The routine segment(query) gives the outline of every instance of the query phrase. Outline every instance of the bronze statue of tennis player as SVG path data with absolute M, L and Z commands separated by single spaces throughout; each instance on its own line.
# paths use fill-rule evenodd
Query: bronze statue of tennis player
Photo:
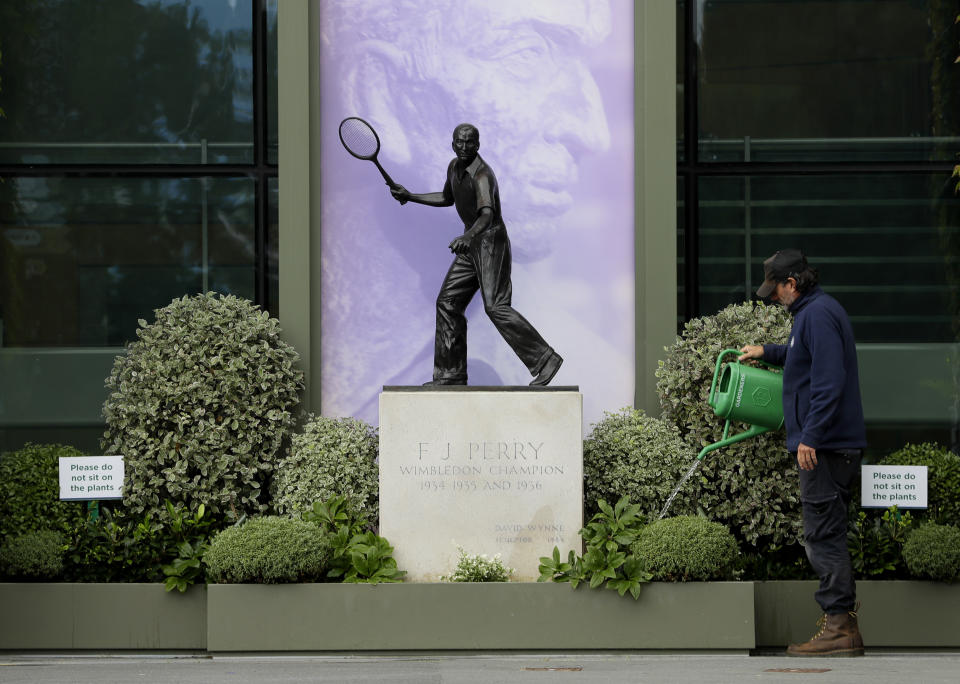
M 486 313 L 501 335 L 533 375 L 532 386 L 545 386 L 553 379 L 563 361 L 529 322 L 512 307 L 511 250 L 506 228 L 501 216 L 498 186 L 494 173 L 479 155 L 479 131 L 472 124 L 461 124 L 454 128 L 452 146 L 456 156 L 448 165 L 446 182 L 442 191 L 422 194 L 409 193 L 403 186 L 389 183 L 392 196 L 402 204 L 410 202 L 436 207 L 454 206 L 464 224 L 464 232 L 448 245 L 456 256 L 446 275 L 437 298 L 437 311 L 433 379 L 426 385 L 467 385 L 467 324 L 464 312 L 477 290 L 481 292 Z

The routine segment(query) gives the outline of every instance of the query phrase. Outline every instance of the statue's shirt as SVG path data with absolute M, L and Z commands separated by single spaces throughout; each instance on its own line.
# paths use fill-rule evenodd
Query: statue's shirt
M 485 207 L 489 208 L 493 214 L 491 226 L 502 224 L 498 186 L 493 170 L 478 156 L 465 168 L 458 168 L 458 159 L 452 160 L 448 166 L 447 179 L 443 192 L 445 197 L 452 197 L 457 211 L 467 230 L 471 227 L 478 217 L 481 209 Z

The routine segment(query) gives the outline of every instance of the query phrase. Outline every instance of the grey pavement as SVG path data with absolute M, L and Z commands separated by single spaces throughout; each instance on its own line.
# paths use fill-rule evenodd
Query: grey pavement
M 298 656 L 228 655 L 44 655 L 0 653 L 0 679 L 1 683 L 60 684 L 121 684 L 151 682 L 197 684 L 217 684 L 229 682 L 332 683 L 499 684 L 503 683 L 544 684 L 682 683 L 701 684 L 752 681 L 774 684 L 819 684 L 857 682 L 904 684 L 957 683 L 960 679 L 960 652 L 869 652 L 864 658 L 788 658 L 780 655 L 591 653 L 585 654 L 302 655 Z

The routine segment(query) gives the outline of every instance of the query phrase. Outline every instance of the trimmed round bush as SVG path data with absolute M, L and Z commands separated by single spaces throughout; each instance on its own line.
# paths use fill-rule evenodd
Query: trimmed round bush
M 36 444 L 28 443 L 20 450 L 1 454 L 0 459 L 0 541 L 10 537 L 38 530 L 56 530 L 68 534 L 83 524 L 86 516 L 86 503 L 59 501 L 59 458 L 84 456 L 82 452 L 72 447 L 56 444 Z
M 881 460 L 882 465 L 928 466 L 928 511 L 911 511 L 917 517 L 926 518 L 933 522 L 960 527 L 960 456 L 944 447 L 934 443 L 908 444 Z
M 266 509 L 261 494 L 279 455 L 281 443 L 290 428 L 303 384 L 303 372 L 293 367 L 299 355 L 280 338 L 279 322 L 247 300 L 210 293 L 179 299 L 157 311 L 154 324 L 139 320 L 138 340 L 128 345 L 126 353 L 118 356 L 106 384 L 110 394 L 103 407 L 107 427 L 102 443 L 105 453 L 124 455 L 126 472 L 124 504 L 136 514 L 151 513 L 158 521 L 167 519 L 166 499 L 194 513 L 202 503 L 218 518 L 228 515 L 254 514 Z
M 700 516 L 678 516 L 659 520 L 643 528 L 632 548 L 633 552 L 641 561 L 648 572 L 652 573 L 655 580 L 678 581 L 728 579 L 732 578 L 739 551 L 736 539 L 725 526 Z
M 8 538 L 0 547 L 0 574 L 10 578 L 42 580 L 56 579 L 63 574 L 64 537 L 59 531 L 47 530 L 39 530 Z
M 902 554 L 905 562 L 912 576 L 921 579 L 929 579 L 946 582 L 954 582 L 960 579 L 960 528 L 932 523 L 926 523 L 911 532 L 903 547 Z
M 215 535 L 202 559 L 207 568 L 207 580 L 212 583 L 292 583 L 321 581 L 327 570 L 331 555 L 331 544 L 321 528 L 311 523 L 286 517 L 266 516 L 249 519 L 241 524 L 227 528 Z
M 799 543 L 802 528 L 797 467 L 785 450 L 785 434 L 781 431 L 745 440 L 708 454 L 698 472 L 700 481 L 699 506 L 710 519 L 724 523 L 741 541 L 761 549 L 770 543 L 779 546 Z M 729 306 L 714 315 L 695 319 L 688 322 L 656 372 L 658 390 L 663 418 L 677 427 L 683 439 L 698 453 L 704 447 L 722 439 L 725 420 L 714 414 L 708 402 L 716 360 L 722 350 L 755 343 L 785 343 L 789 335 L 791 320 L 781 307 L 749 302 Z M 733 422 L 730 427 L 730 435 L 746 430 L 747 424 Z
M 692 448 L 682 440 L 677 427 L 660 419 L 648 416 L 641 410 L 627 407 L 615 413 L 605 413 L 603 419 L 595 425 L 583 445 L 584 489 L 587 520 L 598 511 L 597 500 L 603 500 L 612 504 L 624 496 L 640 506 L 642 511 L 651 519 L 657 515 L 680 478 L 691 466 L 696 455 Z M 684 485 L 671 505 L 671 513 L 696 513 L 695 503 L 699 488 L 698 480 L 694 477 Z
M 310 417 L 302 432 L 293 436 L 289 453 L 278 462 L 271 486 L 274 507 L 279 514 L 291 514 L 309 509 L 315 501 L 326 501 L 335 496 L 344 496 L 354 513 L 361 512 L 368 513 L 372 521 L 376 520 L 378 512 L 378 439 L 376 429 L 364 422 L 353 418 Z

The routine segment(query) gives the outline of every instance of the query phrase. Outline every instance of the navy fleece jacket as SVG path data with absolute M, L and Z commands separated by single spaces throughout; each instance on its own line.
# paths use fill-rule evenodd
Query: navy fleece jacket
M 860 449 L 866 446 L 865 430 L 859 385 L 856 351 L 852 328 L 845 310 L 836 300 L 815 287 L 795 301 L 788 309 L 795 317 L 787 345 L 765 344 L 763 360 L 783 367 L 783 405 L 787 435 L 787 449 L 796 453 L 800 442 L 813 448 L 827 450 Z

